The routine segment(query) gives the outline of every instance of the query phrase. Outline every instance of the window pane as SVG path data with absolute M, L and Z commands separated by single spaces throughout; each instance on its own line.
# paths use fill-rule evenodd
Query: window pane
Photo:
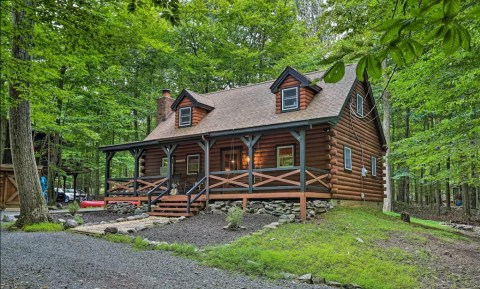
M 180 108 L 179 113 L 179 125 L 183 126 L 190 125 L 191 123 L 191 108 L 189 107 L 185 107 L 187 108 Z
M 374 157 L 372 157 L 372 176 L 376 176 L 376 158 Z
M 344 149 L 344 168 L 348 170 L 351 170 L 352 168 L 351 149 L 347 147 L 346 147 Z
M 359 116 L 363 116 L 363 97 L 361 95 L 357 94 L 357 113 Z
M 278 167 L 285 167 L 294 166 L 294 157 L 293 146 L 289 146 L 287 147 L 278 147 L 277 150 L 277 163 Z
M 290 109 L 294 109 L 298 108 L 298 89 L 296 88 L 289 88 L 291 89 L 286 89 L 282 90 L 282 108 L 283 110 Z
M 193 155 L 191 156 L 187 156 L 187 174 L 197 174 L 199 171 L 200 166 L 199 163 L 199 156 L 197 155 Z

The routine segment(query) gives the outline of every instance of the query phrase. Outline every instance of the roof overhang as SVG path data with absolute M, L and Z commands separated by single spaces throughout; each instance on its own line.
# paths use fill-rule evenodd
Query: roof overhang
M 322 88 L 313 83 L 310 79 L 293 68 L 289 66 L 287 66 L 283 72 L 281 74 L 275 81 L 271 86 L 270 89 L 272 93 L 277 93 L 279 89 L 280 86 L 288 76 L 291 76 L 300 81 L 301 85 L 301 87 L 307 87 L 311 89 L 316 93 L 321 92 Z
M 195 107 L 199 107 L 206 110 L 206 111 L 210 111 L 214 109 L 214 107 L 208 104 L 202 102 L 196 99 L 192 93 L 185 89 L 184 89 L 179 95 L 171 106 L 172 111 L 176 111 L 181 101 L 186 97 L 192 102 Z

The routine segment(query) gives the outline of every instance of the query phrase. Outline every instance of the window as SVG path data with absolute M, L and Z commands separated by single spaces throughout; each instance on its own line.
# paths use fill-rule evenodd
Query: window
M 194 175 L 199 173 L 200 169 L 200 155 L 198 154 L 194 154 L 196 155 L 187 155 L 187 175 Z
M 179 127 L 181 127 L 190 126 L 191 124 L 192 113 L 191 112 L 191 107 L 184 107 L 179 109 Z
M 163 156 L 160 169 L 160 175 L 165 176 L 167 176 L 168 170 L 168 158 Z M 172 155 L 171 169 L 171 173 L 173 176 L 174 172 L 174 166 L 175 160 L 174 162 L 174 158 Z
M 363 117 L 363 97 L 359 94 L 357 94 L 357 108 L 356 106 L 357 115 Z
M 344 169 L 347 170 L 351 171 L 352 169 L 352 152 L 350 148 L 348 147 L 344 147 Z
M 277 167 L 281 168 L 282 167 L 289 167 L 294 166 L 294 145 L 289 145 L 287 146 L 278 146 L 277 149 Z
M 299 108 L 298 87 L 292 87 L 294 88 L 290 88 L 284 89 L 282 91 L 282 111 L 284 111 L 295 110 Z
M 240 170 L 242 165 L 241 162 L 241 149 L 239 148 L 233 148 L 235 149 L 227 148 L 229 149 L 225 149 L 221 150 L 221 160 L 222 158 L 221 169 L 223 171 L 231 171 Z
M 376 176 L 377 172 L 377 159 L 374 157 L 372 157 L 371 160 L 371 170 L 372 176 Z

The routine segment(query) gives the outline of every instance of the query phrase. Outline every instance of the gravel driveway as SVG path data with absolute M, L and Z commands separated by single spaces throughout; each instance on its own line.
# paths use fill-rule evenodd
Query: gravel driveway
M 0 230 L 1 247 L 0 288 L 183 288 L 314 288 L 330 288 L 326 286 L 316 286 L 304 284 L 296 284 L 286 281 L 273 284 L 261 279 L 248 277 L 200 265 L 194 261 L 173 256 L 170 252 L 158 251 L 135 251 L 128 245 L 108 242 L 104 240 L 77 234 L 61 232 L 55 233 L 35 233 L 13 232 Z

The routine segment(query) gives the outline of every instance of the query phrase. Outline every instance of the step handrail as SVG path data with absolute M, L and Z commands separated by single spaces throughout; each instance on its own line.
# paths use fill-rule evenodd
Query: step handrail
M 160 195 L 152 201 L 152 195 L 154 191 L 155 191 L 163 185 L 168 181 L 168 178 L 162 182 L 153 187 L 153 188 L 146 193 L 148 200 L 148 210 L 150 213 L 152 203 L 155 203 L 163 196 L 168 192 L 171 190 L 169 189 L 168 189 L 160 193 Z
M 196 183 L 186 194 L 187 196 L 187 214 L 191 213 L 190 212 L 190 210 L 191 204 L 198 200 L 198 198 L 206 192 L 206 187 L 204 187 L 198 194 L 197 193 L 193 199 L 192 198 L 192 194 L 200 185 L 204 183 L 208 176 L 204 176 L 202 179 L 197 182 Z

